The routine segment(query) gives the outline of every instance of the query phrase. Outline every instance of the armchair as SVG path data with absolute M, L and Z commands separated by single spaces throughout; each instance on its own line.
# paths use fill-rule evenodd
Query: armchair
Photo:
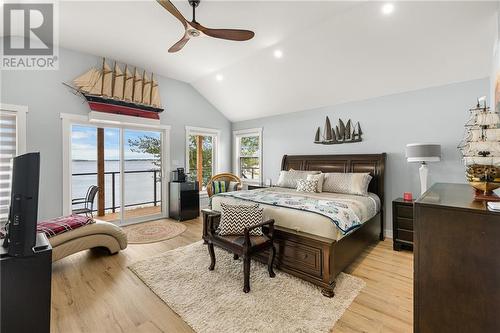
M 224 181 L 229 183 L 230 182 L 236 182 L 238 183 L 236 191 L 237 190 L 241 190 L 242 188 L 242 183 L 240 179 L 240 178 L 233 174 L 229 173 L 223 173 L 215 175 L 214 175 L 207 184 L 206 188 L 208 196 L 210 197 L 214 195 L 214 191 L 213 184 L 214 181 Z

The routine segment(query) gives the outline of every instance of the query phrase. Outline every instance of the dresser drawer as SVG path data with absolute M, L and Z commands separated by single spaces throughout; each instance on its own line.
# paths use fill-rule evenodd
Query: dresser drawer
M 397 205 L 396 210 L 396 216 L 399 217 L 407 218 L 412 219 L 413 217 L 413 206 L 411 206 Z
M 413 242 L 413 232 L 411 231 L 401 229 L 397 229 L 397 234 L 396 239 L 411 242 Z
M 398 229 L 413 230 L 413 220 L 408 218 L 398 217 L 396 217 L 396 221 L 397 227 Z
M 320 277 L 321 277 L 321 263 L 322 253 L 321 249 L 297 243 L 292 241 L 287 240 L 285 241 L 280 241 L 278 253 L 281 265 L 296 269 L 300 266 L 300 270 L 306 273 Z

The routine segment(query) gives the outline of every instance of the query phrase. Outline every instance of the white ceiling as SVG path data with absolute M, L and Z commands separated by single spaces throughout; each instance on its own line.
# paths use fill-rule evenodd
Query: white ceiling
M 284 1 L 225 1 L 219 2 L 203 0 L 197 10 L 197 21 L 208 27 L 221 28 L 242 28 L 255 31 L 255 38 L 247 42 L 234 42 L 215 39 L 204 36 L 190 41 L 180 53 L 170 54 L 166 50 L 184 35 L 182 24 L 154 1 L 129 2 L 125 1 L 76 1 L 60 3 L 60 44 L 64 47 L 111 58 L 190 83 L 232 121 L 248 119 L 296 111 L 489 76 L 492 62 L 492 51 L 496 33 L 496 2 L 395 2 L 395 12 L 389 16 L 381 15 L 382 2 Z M 190 20 L 192 15 L 187 1 L 174 1 L 175 6 Z M 275 59 L 272 52 L 277 48 L 283 51 L 283 58 Z M 225 76 L 222 81 L 215 80 L 216 73 Z

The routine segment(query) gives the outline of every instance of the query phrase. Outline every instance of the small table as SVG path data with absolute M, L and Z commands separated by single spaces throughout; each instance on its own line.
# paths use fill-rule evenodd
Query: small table
M 261 189 L 271 187 L 267 185 L 253 184 L 248 184 L 247 186 L 248 190 Z
M 413 220 L 414 222 L 413 208 L 414 200 L 410 201 L 407 201 L 402 198 L 398 198 L 392 201 L 393 221 L 393 248 L 396 252 L 402 249 L 402 248 L 413 249 Z

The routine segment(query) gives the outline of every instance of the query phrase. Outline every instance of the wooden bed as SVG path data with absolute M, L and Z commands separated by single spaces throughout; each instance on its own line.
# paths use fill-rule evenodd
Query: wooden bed
M 335 277 L 358 257 L 364 249 L 373 243 L 384 239 L 384 177 L 386 153 L 378 154 L 326 155 L 283 155 L 281 170 L 287 169 L 321 171 L 325 173 L 332 172 L 357 172 L 370 173 L 373 177 L 369 186 L 369 191 L 378 195 L 381 201 L 381 207 L 378 214 L 351 233 L 338 241 L 281 227 L 275 227 L 275 244 L 277 251 L 275 263 L 277 268 L 290 274 L 308 281 L 321 287 L 323 296 L 334 297 Z M 203 215 L 204 221 L 203 238 L 206 234 L 205 227 L 206 217 L 209 212 L 205 211 Z M 257 258 L 263 262 L 267 262 L 267 252 Z

